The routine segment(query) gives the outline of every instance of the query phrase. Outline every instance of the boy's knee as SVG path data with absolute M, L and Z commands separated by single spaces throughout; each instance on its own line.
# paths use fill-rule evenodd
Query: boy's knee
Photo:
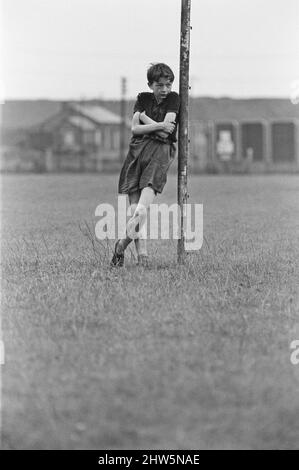
M 153 192 L 155 195 L 156 191 L 154 188 L 153 188 L 151 183 L 145 188 L 144 188 L 145 190 L 151 192 L 149 193 Z

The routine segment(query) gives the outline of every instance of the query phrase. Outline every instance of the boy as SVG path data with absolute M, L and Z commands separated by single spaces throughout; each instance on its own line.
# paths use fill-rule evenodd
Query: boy
M 138 259 L 138 264 L 146 266 L 148 262 L 146 239 L 146 234 L 143 229 L 147 210 L 157 194 L 162 192 L 167 179 L 167 172 L 174 158 L 176 137 L 177 121 L 180 103 L 179 95 L 171 90 L 174 79 L 174 75 L 169 66 L 163 63 L 152 64 L 147 72 L 148 85 L 152 92 L 139 93 L 134 107 L 132 123 L 132 136 L 128 154 L 121 170 L 118 188 L 119 194 L 128 194 L 131 207 L 137 205 L 133 214 L 127 225 L 126 236 L 116 242 L 113 257 L 111 261 L 111 266 L 124 266 L 124 251 L 132 240 L 134 238 Z M 137 226 L 139 230 L 137 239 L 133 234 Z

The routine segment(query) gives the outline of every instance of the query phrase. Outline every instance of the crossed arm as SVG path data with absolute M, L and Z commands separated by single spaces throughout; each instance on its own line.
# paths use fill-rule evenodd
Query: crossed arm
M 174 120 L 175 122 L 176 113 L 172 112 L 168 112 L 162 122 L 157 122 L 147 116 L 145 112 L 139 113 L 141 112 L 135 112 L 133 117 L 132 124 L 132 131 L 133 135 L 141 135 L 150 133 L 155 132 L 162 137 L 166 137 L 174 131 L 175 125 Z M 144 124 L 139 124 L 140 120 Z

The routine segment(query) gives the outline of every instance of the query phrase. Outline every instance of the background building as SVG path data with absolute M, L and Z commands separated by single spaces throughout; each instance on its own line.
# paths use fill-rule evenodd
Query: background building
M 127 147 L 131 133 L 130 124 L 126 119 L 125 124 L 120 116 L 97 104 L 69 103 L 63 103 L 56 108 L 48 105 L 48 101 L 41 116 L 34 112 L 40 110 L 34 106 L 30 109 L 31 113 L 24 121 L 15 115 L 17 106 L 13 106 L 9 109 L 10 103 L 4 104 L 2 135 L 2 170 L 12 169 L 21 170 L 52 171 L 93 171 L 112 170 L 120 165 L 120 136 L 124 123 L 125 127 L 125 146 Z M 5 107 L 8 107 L 8 115 L 5 114 Z M 47 108 L 50 114 L 45 118 Z
M 133 101 L 127 102 L 125 118 L 121 118 L 122 110 L 121 101 L 108 101 L 91 100 L 83 102 L 26 101 L 8 101 L 1 106 L 2 123 L 1 128 L 1 170 L 6 171 L 109 171 L 118 170 L 126 153 L 131 133 L 130 129 Z M 299 171 L 299 105 L 295 105 L 285 99 L 268 99 L 192 98 L 190 102 L 190 151 L 189 166 L 191 172 L 233 173 L 252 172 Z M 175 172 L 176 165 L 170 169 Z M 123 141 L 123 150 L 120 144 Z

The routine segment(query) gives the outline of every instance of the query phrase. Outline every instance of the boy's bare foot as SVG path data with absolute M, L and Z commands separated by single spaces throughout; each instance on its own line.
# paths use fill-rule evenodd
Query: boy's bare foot
M 119 244 L 120 240 L 118 240 L 115 245 L 114 252 L 112 259 L 110 263 L 110 266 L 117 267 L 123 267 L 124 263 L 124 252 L 119 246 Z

